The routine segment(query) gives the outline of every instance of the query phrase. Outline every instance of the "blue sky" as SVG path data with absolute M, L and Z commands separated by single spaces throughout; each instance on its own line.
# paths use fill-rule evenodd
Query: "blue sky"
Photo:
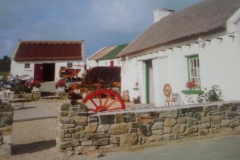
M 18 39 L 23 40 L 64 40 L 68 41 L 85 40 L 85 59 L 92 55 L 103 47 L 129 43 L 132 41 L 153 24 L 153 10 L 159 8 L 165 8 L 178 11 L 202 1 L 203 0 L 38 0 L 0 0 L 0 60 L 4 55 L 12 56 L 18 42 Z

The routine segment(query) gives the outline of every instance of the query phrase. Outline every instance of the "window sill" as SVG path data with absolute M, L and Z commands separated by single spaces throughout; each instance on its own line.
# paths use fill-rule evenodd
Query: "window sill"
M 204 93 L 204 91 L 200 90 L 182 90 L 181 92 L 185 94 L 196 94 L 200 95 Z

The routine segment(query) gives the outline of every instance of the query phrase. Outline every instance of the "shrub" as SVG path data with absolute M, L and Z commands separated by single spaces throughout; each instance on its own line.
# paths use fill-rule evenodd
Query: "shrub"
M 222 94 L 221 90 L 220 90 L 218 85 L 214 85 L 214 87 L 213 85 L 209 91 L 208 92 L 206 87 L 205 90 L 207 92 L 205 92 L 197 97 L 197 102 L 200 103 L 209 102 L 222 101 Z

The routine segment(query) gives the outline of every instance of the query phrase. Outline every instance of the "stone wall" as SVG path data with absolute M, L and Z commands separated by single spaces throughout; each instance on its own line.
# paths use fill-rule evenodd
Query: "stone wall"
M 12 107 L 10 103 L 1 103 L 1 99 L 0 101 L 0 159 L 4 157 L 10 157 L 11 155 L 11 140 L 12 130 L 13 116 L 13 112 L 14 108 Z
M 200 136 L 204 136 L 213 134 L 217 135 L 224 134 L 230 134 L 235 133 L 240 134 L 240 128 L 239 124 L 240 120 L 240 102 L 233 101 L 231 102 L 210 103 L 206 104 L 172 107 L 147 109 L 143 110 L 135 110 L 133 111 L 129 110 L 93 113 L 87 112 L 85 107 L 82 105 L 76 105 L 64 104 L 59 108 L 58 117 L 58 129 L 57 146 L 62 151 L 78 154 L 91 150 L 100 149 L 110 149 L 116 147 L 126 147 L 136 145 L 142 145 L 152 143 L 157 143 L 167 141 L 171 141 L 189 137 Z

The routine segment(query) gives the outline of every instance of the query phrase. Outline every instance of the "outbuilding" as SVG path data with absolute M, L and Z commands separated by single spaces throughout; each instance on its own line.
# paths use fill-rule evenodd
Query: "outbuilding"
M 66 69 L 76 70 L 75 78 L 81 77 L 84 72 L 84 64 L 85 66 L 84 57 L 84 41 L 19 41 L 12 58 L 11 63 L 11 70 L 10 74 L 13 76 L 27 75 L 31 77 L 40 82 L 47 82 L 56 81 L 61 78 L 61 73 Z

